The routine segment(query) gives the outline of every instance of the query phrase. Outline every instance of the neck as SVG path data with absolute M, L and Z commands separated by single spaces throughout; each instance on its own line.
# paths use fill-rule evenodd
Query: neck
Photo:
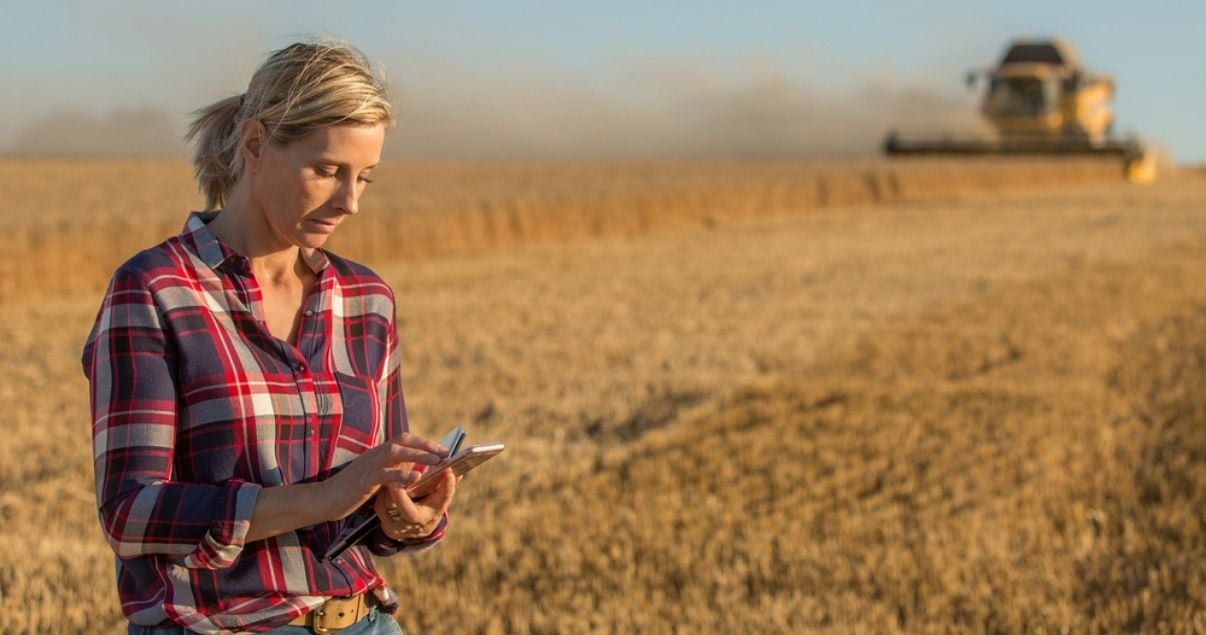
M 222 242 L 238 253 L 248 258 L 251 270 L 260 283 L 280 283 L 306 275 L 297 269 L 306 267 L 301 261 L 299 247 L 283 241 L 272 231 L 263 213 L 259 212 L 244 191 L 236 187 L 221 211 L 208 225 L 208 229 Z

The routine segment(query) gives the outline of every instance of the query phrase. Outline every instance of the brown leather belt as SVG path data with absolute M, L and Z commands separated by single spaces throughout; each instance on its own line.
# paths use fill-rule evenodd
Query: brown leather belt
M 303 626 L 308 628 L 318 635 L 336 633 L 351 626 L 367 616 L 376 604 L 376 598 L 371 591 L 356 596 L 331 598 L 312 611 L 291 621 L 289 626 Z

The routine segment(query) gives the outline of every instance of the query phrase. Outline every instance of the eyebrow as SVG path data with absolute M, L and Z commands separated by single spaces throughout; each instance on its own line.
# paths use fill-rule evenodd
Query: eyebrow
M 340 166 L 350 166 L 350 163 L 345 161 L 341 161 L 328 157 L 318 156 L 311 160 L 311 164 L 322 164 Z M 376 169 L 380 162 L 378 162 L 360 169 L 362 171 Z

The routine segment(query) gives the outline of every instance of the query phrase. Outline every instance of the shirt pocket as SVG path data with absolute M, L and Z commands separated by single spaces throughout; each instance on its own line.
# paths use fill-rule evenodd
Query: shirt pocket
M 376 378 L 368 376 L 343 374 L 336 372 L 335 376 L 341 401 L 341 411 L 334 464 L 340 464 L 354 457 L 381 443 L 383 434 L 381 403 Z

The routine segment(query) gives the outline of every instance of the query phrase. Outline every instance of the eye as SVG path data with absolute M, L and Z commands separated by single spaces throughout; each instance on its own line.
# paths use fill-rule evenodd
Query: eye
M 373 182 L 368 176 L 369 175 L 361 175 L 358 179 L 361 183 L 369 184 Z
M 337 176 L 338 172 L 338 169 L 332 166 L 319 166 L 314 169 L 316 175 L 326 178 L 331 178 Z

